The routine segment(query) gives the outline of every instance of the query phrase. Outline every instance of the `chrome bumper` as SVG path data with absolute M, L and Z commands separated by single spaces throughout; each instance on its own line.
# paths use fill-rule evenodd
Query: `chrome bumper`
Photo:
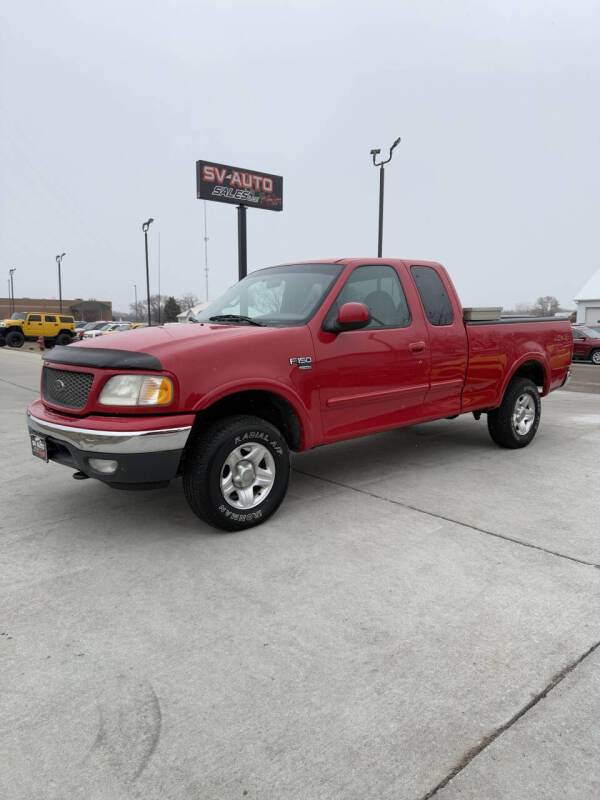
M 180 450 L 184 448 L 191 430 L 191 426 L 146 431 L 120 432 L 92 430 L 61 425 L 44 421 L 27 412 L 27 420 L 30 430 L 73 446 L 84 452 L 95 452 L 107 454 L 138 454 Z

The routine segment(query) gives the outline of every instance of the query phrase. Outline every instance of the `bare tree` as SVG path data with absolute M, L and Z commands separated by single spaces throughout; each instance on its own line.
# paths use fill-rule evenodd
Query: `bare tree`
M 559 309 L 559 301 L 553 296 L 541 296 L 536 301 L 532 309 L 532 313 L 537 316 L 554 316 Z
M 186 311 L 195 306 L 199 304 L 199 298 L 190 291 L 179 298 L 178 302 L 181 308 L 181 310 Z

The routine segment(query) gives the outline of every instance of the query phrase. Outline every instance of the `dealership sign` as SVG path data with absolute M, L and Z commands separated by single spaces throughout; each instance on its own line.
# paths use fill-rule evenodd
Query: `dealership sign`
M 283 198 L 283 180 L 281 176 L 205 161 L 196 161 L 197 185 L 197 198 L 269 210 L 281 211 Z

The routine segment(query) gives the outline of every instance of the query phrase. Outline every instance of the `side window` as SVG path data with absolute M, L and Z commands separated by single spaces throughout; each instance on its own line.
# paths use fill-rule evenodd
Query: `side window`
M 572 331 L 573 337 L 575 339 L 582 339 L 584 338 L 582 334 L 575 330 Z
M 55 323 L 56 321 L 56 316 L 52 315 L 45 315 L 44 319 L 47 322 Z
M 453 313 L 451 303 L 443 284 L 437 272 L 430 267 L 420 266 L 411 266 L 411 273 L 416 285 L 422 301 L 428 321 L 433 325 L 437 326 L 450 325 L 453 321 Z
M 33 315 L 33 314 L 29 316 L 29 322 L 41 322 L 41 315 Z
M 361 302 L 368 307 L 372 318 L 367 329 L 408 327 L 411 322 L 411 316 L 406 297 L 396 270 L 389 266 L 373 265 L 357 267 L 350 275 L 332 307 L 329 315 L 336 315 L 343 304 L 349 302 Z
M 66 323 L 68 324 L 73 322 L 73 318 L 70 317 L 60 316 L 60 320 L 62 323 Z

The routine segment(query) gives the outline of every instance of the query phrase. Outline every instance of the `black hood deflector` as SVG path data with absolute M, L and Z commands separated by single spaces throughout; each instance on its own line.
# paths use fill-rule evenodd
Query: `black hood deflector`
M 79 347 L 75 345 L 68 346 L 56 346 L 43 355 L 43 360 L 50 363 L 111 369 L 162 370 L 162 364 L 155 356 L 145 353 L 124 350 L 92 347 Z

